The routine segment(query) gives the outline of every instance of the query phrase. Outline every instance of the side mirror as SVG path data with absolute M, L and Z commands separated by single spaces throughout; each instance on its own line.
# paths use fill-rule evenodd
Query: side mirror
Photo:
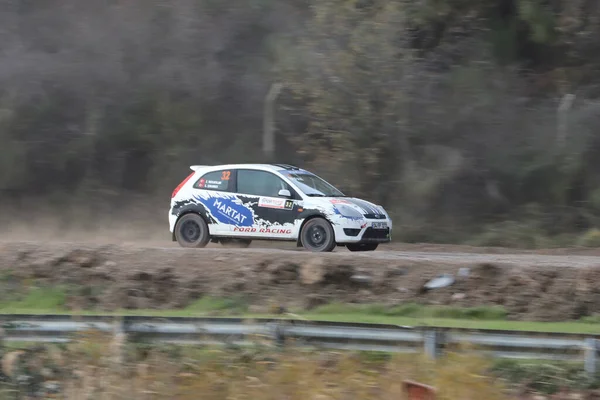
M 291 194 L 289 190 L 285 189 L 280 189 L 278 193 L 278 196 L 283 197 L 290 198 L 291 196 Z

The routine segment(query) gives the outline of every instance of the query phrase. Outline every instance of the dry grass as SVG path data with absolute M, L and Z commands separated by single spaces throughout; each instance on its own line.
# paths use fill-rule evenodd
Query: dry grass
M 386 364 L 370 368 L 348 355 L 330 354 L 318 356 L 314 354 L 286 354 L 267 360 L 252 360 L 245 363 L 229 363 L 221 360 L 200 364 L 195 363 L 186 368 L 174 362 L 167 362 L 161 356 L 152 356 L 145 362 L 129 366 L 124 372 L 114 368 L 85 367 L 81 379 L 68 381 L 65 394 L 68 399 L 90 399 L 95 394 L 105 398 L 118 399 L 149 399 L 168 398 L 185 400 L 198 399 L 201 392 L 203 399 L 261 400 L 350 399 L 355 400 L 378 399 L 403 399 L 402 379 L 417 377 L 438 387 L 440 391 L 439 400 L 488 399 L 492 400 L 506 398 L 501 387 L 483 374 L 484 370 L 474 369 L 483 366 L 478 363 L 458 357 L 442 366 L 415 365 L 415 360 L 396 359 Z
M 364 400 L 369 399 L 396 400 L 405 399 L 402 387 L 403 379 L 411 379 L 437 386 L 440 400 L 499 399 L 508 398 L 504 387 L 487 375 L 490 365 L 486 360 L 459 353 L 450 354 L 435 364 L 419 355 L 404 355 L 392 356 L 292 349 L 283 351 L 262 346 L 244 349 L 154 346 L 135 344 L 121 345 L 108 336 L 90 332 L 64 347 L 47 347 L 30 352 L 28 357 L 20 356 L 13 361 L 10 386 L 22 393 L 34 393 L 45 387 L 60 386 L 60 393 L 57 397 L 67 399 L 120 399 L 143 400 L 167 398 L 181 400 L 193 399 L 264 400 Z M 17 385 L 18 376 L 32 375 L 28 384 Z

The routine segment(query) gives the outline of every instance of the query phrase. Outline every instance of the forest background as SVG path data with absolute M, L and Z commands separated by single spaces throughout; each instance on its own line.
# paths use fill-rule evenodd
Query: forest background
M 6 228 L 17 221 L 36 225 L 33 215 L 52 216 L 66 229 L 77 221 L 90 229 L 106 220 L 150 221 L 168 239 L 167 212 L 171 191 L 190 171 L 188 165 L 276 161 L 306 167 L 350 194 L 384 205 L 394 216 L 396 241 L 537 247 L 600 244 L 600 101 L 600 2 L 591 0 L 176 0 L 83 1 L 77 0 L 5 0 L 0 5 L 0 224 Z M 274 152 L 264 151 L 263 135 L 271 126 L 275 135 Z

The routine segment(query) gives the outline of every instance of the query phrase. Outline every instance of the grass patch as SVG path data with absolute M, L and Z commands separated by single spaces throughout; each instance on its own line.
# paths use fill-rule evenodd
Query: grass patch
M 525 386 L 529 389 L 540 393 L 549 394 L 555 393 L 562 388 L 581 390 L 598 388 L 600 384 L 600 376 L 592 377 L 587 376 L 584 371 L 584 365 L 580 362 L 573 362 L 538 360 L 523 360 L 499 359 L 494 361 L 490 372 L 512 385 Z
M 506 330 L 560 333 L 583 334 L 600 334 L 600 324 L 585 323 L 577 321 L 569 322 L 541 322 L 519 321 L 488 320 L 429 318 L 395 317 L 375 315 L 355 314 L 320 314 L 304 313 L 299 315 L 309 320 L 314 320 L 336 322 L 351 322 L 389 324 L 404 326 L 438 327 L 475 329 Z
M 311 313 L 317 315 L 346 314 L 358 314 L 394 317 L 427 318 L 461 319 L 474 320 L 505 320 L 508 314 L 503 307 L 490 307 L 486 306 L 476 307 L 432 306 L 427 306 L 411 303 L 390 307 L 376 304 L 370 305 L 364 305 L 333 303 L 315 308 Z
M 596 314 L 595 315 L 584 317 L 579 320 L 583 323 L 594 324 L 600 324 L 600 315 Z
M 11 300 L 7 300 L 0 302 L 0 311 L 5 312 L 14 312 L 14 310 L 20 310 L 24 311 L 31 310 L 38 310 L 42 309 L 47 310 L 64 310 L 67 298 L 66 290 L 61 287 L 37 287 L 31 289 L 22 297 Z

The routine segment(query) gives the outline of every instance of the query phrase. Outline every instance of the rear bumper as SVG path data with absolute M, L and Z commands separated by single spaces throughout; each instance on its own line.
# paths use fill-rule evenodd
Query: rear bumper
M 168 218 L 169 226 L 169 231 L 174 234 L 174 230 L 175 224 L 177 220 L 177 216 L 172 214 L 171 210 L 169 210 Z

